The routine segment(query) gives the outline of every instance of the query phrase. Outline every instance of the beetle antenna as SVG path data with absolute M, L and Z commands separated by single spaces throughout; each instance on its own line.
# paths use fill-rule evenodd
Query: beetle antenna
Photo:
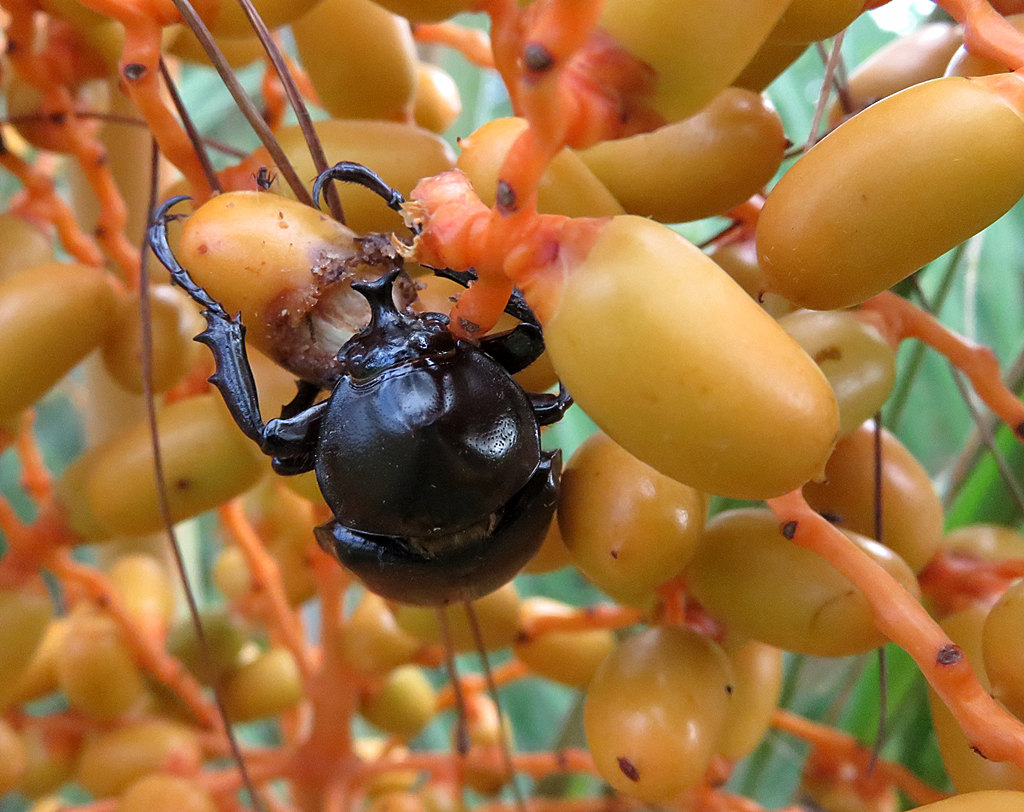
M 524 796 L 518 782 L 512 756 L 512 738 L 502 711 L 497 687 L 489 661 L 478 616 L 471 602 L 467 600 L 463 602 L 476 649 L 480 660 L 488 693 L 497 710 L 498 730 L 500 740 L 503 765 L 519 812 L 526 812 L 526 805 Z

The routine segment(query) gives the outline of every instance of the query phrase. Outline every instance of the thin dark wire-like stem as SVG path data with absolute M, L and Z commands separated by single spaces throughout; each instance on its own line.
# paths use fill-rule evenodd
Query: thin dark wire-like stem
M 239 109 L 270 154 L 278 169 L 298 201 L 306 205 L 313 206 L 312 197 L 301 180 L 254 104 L 249 98 L 214 40 L 208 28 L 195 11 L 189 0 L 173 0 L 177 9 L 204 49 Z
M 959 495 L 969 476 L 987 450 L 991 452 L 994 442 L 994 433 L 1000 422 L 999 418 L 989 412 L 980 416 L 976 425 L 957 458 L 949 467 L 950 473 L 948 483 L 943 495 L 944 507 L 949 507 Z M 1024 348 L 1010 366 L 1005 378 L 1008 388 L 1015 392 L 1019 393 L 1024 385 Z
M 904 373 L 897 382 L 889 399 L 886 409 L 890 426 L 898 427 L 907 403 L 909 391 L 921 368 L 926 349 L 925 345 L 918 343 L 913 347 Z M 952 289 L 953 281 L 965 254 L 967 243 L 962 243 L 950 252 L 950 259 L 943 272 L 935 298 L 931 305 L 931 314 L 937 316 L 944 305 Z M 911 289 L 922 303 L 926 298 L 916 274 L 907 279 Z
M 194 149 L 210 187 L 218 192 L 223 191 L 200 135 L 177 90 L 176 86 L 163 58 L 160 58 L 159 65 L 162 79 Z
M 446 666 L 452 686 L 454 704 L 456 713 L 456 750 L 460 756 L 465 756 L 470 747 L 468 728 L 465 695 L 458 674 L 450 626 L 444 607 L 437 607 L 437 613 Z
M 943 508 L 948 509 L 961 489 L 982 451 L 982 447 L 990 453 L 999 473 L 1019 510 L 1024 514 L 1024 490 L 995 440 L 994 430 L 999 421 L 993 416 L 983 413 L 975 406 L 970 388 L 964 381 L 962 375 L 956 367 L 950 364 L 953 381 L 975 427 L 974 432 L 979 444 L 977 455 L 967 467 L 964 462 L 969 459 L 962 451 L 953 467 L 953 474 L 942 495 Z M 1009 382 L 1012 391 L 1018 391 L 1024 380 L 1024 350 L 1014 363 Z M 922 306 L 929 314 L 936 315 L 936 309 L 929 301 L 923 290 L 918 286 L 916 290 Z
M 474 643 L 481 663 L 488 693 L 495 706 L 498 717 L 498 730 L 501 743 L 502 760 L 517 808 L 521 812 L 526 812 L 525 798 L 518 782 L 511 751 L 512 743 L 502 711 L 498 691 L 491 668 L 477 614 L 471 601 L 463 601 Z
M 210 675 L 214 671 L 213 659 L 203 625 L 197 600 L 188 578 L 181 548 L 175 531 L 168 501 L 154 402 L 153 369 L 153 344 L 151 310 L 149 296 L 149 253 L 144 236 L 140 261 L 139 309 L 141 324 L 141 357 L 143 392 L 151 441 L 158 506 L 165 532 L 182 586 L 199 647 L 203 670 Z M 214 684 L 213 693 L 232 755 L 246 790 L 250 795 L 254 808 L 260 812 L 265 812 L 266 806 L 252 779 L 226 711 L 221 692 Z M 157 203 L 159 149 L 155 139 L 151 139 L 150 193 L 147 208 L 147 222 L 151 222 Z
M 328 163 L 322 145 L 313 125 L 311 117 L 299 90 L 271 33 L 250 0 L 238 0 L 250 23 L 282 83 L 286 95 L 305 139 L 318 176 L 327 169 Z M 337 189 L 330 185 L 325 195 L 333 218 L 339 222 L 345 223 L 344 215 Z
M 824 46 L 820 43 L 816 44 L 825 64 L 825 75 L 815 108 L 808 139 L 804 146 L 804 150 L 810 149 L 818 139 L 818 132 L 830 94 L 834 75 L 841 55 L 841 47 L 845 34 L 845 30 L 840 32 L 834 37 L 831 51 L 825 56 Z

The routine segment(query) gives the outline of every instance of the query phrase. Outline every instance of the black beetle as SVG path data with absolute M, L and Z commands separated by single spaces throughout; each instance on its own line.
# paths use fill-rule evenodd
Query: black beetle
M 208 328 L 194 339 L 210 347 L 216 360 L 215 383 L 241 430 L 271 456 L 277 473 L 295 474 L 313 470 L 335 519 L 315 529 L 317 541 L 375 593 L 410 604 L 435 605 L 474 599 L 504 585 L 536 552 L 554 515 L 561 465 L 560 453 L 541 450 L 539 427 L 558 421 L 573 401 L 561 386 L 558 395 L 526 394 L 511 376 L 541 355 L 543 344 L 539 323 L 518 295 L 509 302 L 508 311 L 522 320 L 514 330 L 469 343 L 449 333 L 447 315 L 398 311 L 391 288 L 402 269 L 400 259 L 376 281 L 352 283 L 371 305 L 371 322 L 339 348 L 339 373 L 329 397 L 316 403 L 319 386 L 299 381 L 299 393 L 278 419 L 262 422 L 240 316 L 231 317 L 177 262 L 167 243 L 167 211 L 183 198 L 174 198 L 161 205 L 149 230 L 150 244 L 173 278 L 203 308 Z M 404 202 L 401 195 L 364 166 L 342 162 L 321 175 L 313 189 L 316 200 L 325 181 L 335 179 L 360 183 L 379 194 L 396 211 Z M 466 276 L 438 271 L 466 284 Z

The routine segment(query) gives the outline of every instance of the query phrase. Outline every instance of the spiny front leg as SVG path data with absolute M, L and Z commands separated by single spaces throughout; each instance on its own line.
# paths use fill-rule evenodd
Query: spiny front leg
M 283 419 L 264 423 L 260 413 L 258 394 L 245 346 L 245 329 L 239 315 L 232 317 L 200 286 L 178 262 L 170 248 L 167 237 L 168 210 L 187 197 L 178 196 L 170 199 L 158 208 L 148 231 L 148 238 L 155 254 L 169 271 L 172 281 L 183 289 L 202 307 L 208 327 L 194 339 L 208 346 L 214 355 L 216 370 L 209 380 L 220 392 L 233 418 L 241 430 L 267 454 L 280 461 L 282 469 L 290 474 L 312 469 L 311 463 L 324 408 L 318 404 Z

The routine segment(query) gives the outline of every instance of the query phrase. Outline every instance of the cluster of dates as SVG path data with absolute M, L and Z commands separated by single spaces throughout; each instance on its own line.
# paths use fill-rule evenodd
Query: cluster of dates
M 943 511 L 927 473 L 895 437 L 871 424 L 894 386 L 896 331 L 883 308 L 855 309 L 1001 217 L 1024 193 L 1024 79 L 965 51 L 961 27 L 939 22 L 896 42 L 852 75 L 833 132 L 790 165 L 766 197 L 790 144 L 763 89 L 814 42 L 835 36 L 876 2 L 606 0 L 591 40 L 615 55 L 594 74 L 614 87 L 624 137 L 565 135 L 536 185 L 536 209 L 511 207 L 509 157 L 539 125 L 530 83 L 511 80 L 544 60 L 509 66 L 500 34 L 517 4 L 468 0 L 309 0 L 254 4 L 270 27 L 289 26 L 308 88 L 328 118 L 314 125 L 329 161 L 350 160 L 374 168 L 409 199 L 403 219 L 362 188 L 338 188 L 345 225 L 297 199 L 269 150 L 260 147 L 219 173 L 220 193 L 168 228 L 176 257 L 211 297 L 242 316 L 266 420 L 292 398 L 294 376 L 324 387 L 336 350 L 367 323 L 367 302 L 350 287 L 403 260 L 409 275 L 395 290 L 396 306 L 446 314 L 464 289 L 426 268 L 476 269 L 480 292 L 498 280 L 519 286 L 544 328 L 547 353 L 516 377 L 524 390 L 541 393 L 561 380 L 600 429 L 566 461 L 556 518 L 529 573 L 574 566 L 615 603 L 583 611 L 546 597 L 521 599 L 511 583 L 475 602 L 480 632 L 455 608 L 441 631 L 435 611 L 388 602 L 365 590 L 349 611 L 321 618 L 318 645 L 304 638 L 298 609 L 315 597 L 333 603 L 312 528 L 330 518 L 312 474 L 272 482 L 269 465 L 204 381 L 213 364 L 190 340 L 203 328 L 192 302 L 162 281 L 150 286 L 152 348 L 141 342 L 137 284 L 94 261 L 29 191 L 0 217 L 0 424 L 6 442 L 29 431 L 20 419 L 73 368 L 84 365 L 89 384 L 77 393 L 91 444 L 60 476 L 35 525 L 2 519 L 9 548 L 0 566 L 0 791 L 46 800 L 72 784 L 121 810 L 233 808 L 238 782 L 210 764 L 226 752 L 204 688 L 215 687 L 229 721 L 280 720 L 281 758 L 256 755 L 257 781 L 293 780 L 295 807 L 320 808 L 353 764 L 385 764 L 359 790 L 370 809 L 459 810 L 456 786 L 494 794 L 507 782 L 499 709 L 478 690 L 463 701 L 470 761 L 455 784 L 440 766 L 415 761 L 402 747 L 453 701 L 427 678 L 445 646 L 511 651 L 524 672 L 585 691 L 584 724 L 593 769 L 619 793 L 649 803 L 710 804 L 718 780 L 757 746 L 776 719 L 784 650 L 830 658 L 866 652 L 887 642 L 874 623 L 878 607 L 817 554 L 794 545 L 769 508 L 749 507 L 708 515 L 712 495 L 760 501 L 798 490 L 911 594 L 922 599 L 974 665 L 985 688 L 1014 714 L 1023 715 L 1020 584 L 959 598 L 944 591 L 942 563 L 1022 560 L 1024 538 L 985 526 L 943 536 Z M 107 242 L 112 207 L 81 144 L 95 138 L 129 216 L 120 225 L 140 245 L 149 191 L 141 167 L 151 133 L 88 118 L 95 107 L 144 117 L 158 140 L 168 131 L 118 88 L 136 81 L 119 61 L 139 42 L 132 22 L 103 0 L 10 0 L 11 34 L 28 18 L 53 69 L 44 82 L 12 48 L 4 88 L 19 159 L 66 153 L 75 221 Z M 495 61 L 523 118 L 497 118 L 460 137 L 457 154 L 442 137 L 459 113 L 458 89 L 447 74 L 419 59 L 413 35 L 473 50 L 481 41 L 435 23 L 481 9 L 491 14 Z M 164 528 L 163 501 L 176 522 L 219 507 L 228 537 L 211 574 L 229 609 L 206 615 L 204 643 L 181 615 L 165 563 L 139 540 Z M 941 812 L 988 812 L 1024 806 L 1022 768 L 982 758 L 938 699 L 932 708 L 944 762 L 959 796 L 916 807 Z M 263 49 L 235 3 L 207 1 L 194 5 L 234 67 L 259 59 Z M 166 55 L 203 64 L 207 57 L 167 3 L 138 1 L 132 9 L 166 34 Z M 275 120 L 274 136 L 300 179 L 318 175 L 302 130 Z M 725 215 L 737 224 L 701 251 L 667 225 Z M 95 580 L 54 557 L 70 544 L 116 550 Z M 327 734 L 357 713 L 395 739 L 389 746 Z M 164 484 L 156 479 L 141 393 L 154 394 Z M 69 607 L 57 614 L 31 565 L 54 570 Z M 805 784 L 829 812 L 843 781 Z M 159 194 L 200 191 L 186 167 Z M 81 118 L 69 125 L 55 88 L 67 89 Z M 855 809 L 897 809 L 893 787 L 879 800 Z M 620 638 L 612 629 L 644 622 L 651 627 Z M 307 768 L 318 753 L 331 763 L 319 774 Z

